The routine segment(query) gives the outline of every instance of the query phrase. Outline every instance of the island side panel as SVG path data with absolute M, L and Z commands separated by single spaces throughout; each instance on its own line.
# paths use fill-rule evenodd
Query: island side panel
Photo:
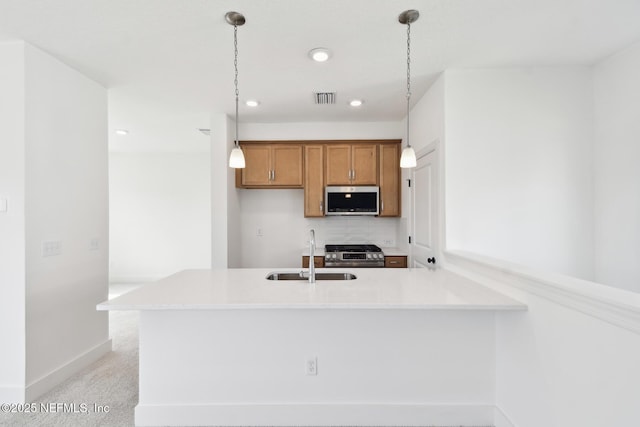
M 321 420 L 325 424 L 378 425 L 383 424 L 426 425 L 446 423 L 460 425 L 491 425 L 495 391 L 495 358 L 494 313 L 484 311 L 302 309 L 255 310 L 161 310 L 142 311 L 140 321 L 140 387 L 139 404 L 136 410 L 136 423 L 142 425 L 315 425 Z M 306 360 L 317 359 L 317 375 L 306 375 Z

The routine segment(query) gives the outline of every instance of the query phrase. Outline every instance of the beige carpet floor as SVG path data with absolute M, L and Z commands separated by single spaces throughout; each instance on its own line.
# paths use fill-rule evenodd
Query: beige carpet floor
M 139 316 L 137 312 L 110 312 L 110 335 L 112 339 L 113 351 L 39 398 L 34 402 L 40 410 L 40 404 L 48 405 L 67 404 L 67 413 L 62 406 L 53 406 L 59 408 L 59 412 L 47 412 L 39 410 L 35 413 L 23 414 L 8 414 L 0 413 L 0 426 L 49 426 L 62 427 L 77 426 L 81 427 L 88 426 L 125 427 L 134 425 L 134 408 L 138 402 L 138 320 Z M 95 412 L 94 404 L 99 405 L 109 412 Z M 82 403 L 86 405 L 86 413 L 83 409 Z

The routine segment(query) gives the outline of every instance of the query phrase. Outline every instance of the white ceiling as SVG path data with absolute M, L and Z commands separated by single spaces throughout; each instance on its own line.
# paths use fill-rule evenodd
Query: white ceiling
M 424 93 L 437 74 L 447 68 L 526 66 L 590 65 L 640 40 L 640 0 L 235 0 L 0 0 L 0 40 L 22 39 L 41 48 L 109 88 L 110 128 L 129 128 L 134 138 L 138 128 L 147 138 L 167 136 L 162 129 L 167 122 L 192 132 L 199 127 L 208 127 L 209 112 L 234 113 L 233 66 L 233 28 L 224 21 L 225 12 L 235 10 L 244 14 L 248 22 L 239 29 L 239 80 L 241 101 L 254 97 L 262 103 L 257 109 L 241 106 L 241 120 L 251 122 L 368 121 L 398 121 L 404 117 L 406 81 L 406 26 L 397 22 L 398 13 L 410 8 L 420 10 L 421 17 L 412 27 L 412 77 L 414 102 Z M 327 63 L 315 63 L 306 56 L 309 49 L 321 46 L 331 48 L 334 57 Z M 337 105 L 313 105 L 312 91 L 337 91 Z M 346 104 L 353 97 L 364 98 L 365 104 L 358 110 Z

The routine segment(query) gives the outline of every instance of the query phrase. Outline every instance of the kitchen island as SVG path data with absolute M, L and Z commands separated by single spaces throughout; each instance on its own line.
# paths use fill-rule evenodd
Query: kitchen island
M 527 306 L 443 269 L 346 269 L 358 277 L 354 280 L 305 282 L 266 280 L 268 273 L 293 269 L 224 269 L 216 270 L 186 270 L 98 305 L 99 310 L 140 310 L 140 385 L 136 425 L 483 425 L 493 425 L 495 386 L 495 313 L 509 311 L 515 316 Z

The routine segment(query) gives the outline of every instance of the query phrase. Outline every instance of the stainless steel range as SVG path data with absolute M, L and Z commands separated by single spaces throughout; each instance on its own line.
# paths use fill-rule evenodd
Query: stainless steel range
M 347 245 L 325 245 L 325 267 L 384 267 L 384 255 L 381 249 L 377 245 L 361 244 L 351 244 Z

